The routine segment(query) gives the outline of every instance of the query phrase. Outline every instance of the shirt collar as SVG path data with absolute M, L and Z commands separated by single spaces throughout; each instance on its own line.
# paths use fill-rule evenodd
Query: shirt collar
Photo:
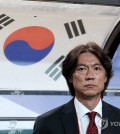
M 78 118 L 80 119 L 86 115 L 86 113 L 91 112 L 91 111 L 84 106 L 81 102 L 80 103 L 76 97 L 75 97 L 74 101 L 75 107 L 77 114 Z M 93 110 L 93 111 L 98 113 L 96 114 L 102 118 L 102 103 L 101 98 L 99 102 L 97 105 Z

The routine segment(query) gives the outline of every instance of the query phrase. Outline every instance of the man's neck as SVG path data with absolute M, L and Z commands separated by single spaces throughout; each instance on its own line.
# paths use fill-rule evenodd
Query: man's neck
M 91 111 L 96 107 L 99 102 L 101 98 L 99 97 L 94 97 L 93 99 L 93 97 L 85 99 L 81 98 L 77 96 L 76 97 L 78 100 L 79 101 L 87 108 Z

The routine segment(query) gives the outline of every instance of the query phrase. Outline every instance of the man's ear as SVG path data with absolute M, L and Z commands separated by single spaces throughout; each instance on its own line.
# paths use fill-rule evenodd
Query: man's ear
M 105 73 L 105 84 L 107 80 L 107 73 Z
M 69 82 L 72 83 L 73 83 L 73 81 L 72 76 L 69 78 Z

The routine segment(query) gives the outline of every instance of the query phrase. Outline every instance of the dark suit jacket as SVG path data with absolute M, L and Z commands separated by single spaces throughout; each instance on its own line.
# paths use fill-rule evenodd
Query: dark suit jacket
M 73 99 L 71 101 L 63 105 L 48 112 L 40 116 L 38 116 L 36 120 L 34 125 L 33 134 L 79 134 L 78 125 L 78 123 Z M 102 107 L 103 117 L 101 118 L 105 119 L 102 124 L 103 124 L 102 128 L 101 129 L 102 134 L 120 134 L 120 109 L 117 108 L 103 101 L 103 109 Z

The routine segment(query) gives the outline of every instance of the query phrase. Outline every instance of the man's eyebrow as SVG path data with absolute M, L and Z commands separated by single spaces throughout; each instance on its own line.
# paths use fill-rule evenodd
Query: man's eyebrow
M 82 63 L 80 63 L 76 66 L 86 66 L 86 64 Z
M 104 66 L 100 63 L 96 63 L 94 64 L 92 65 L 94 66 Z

